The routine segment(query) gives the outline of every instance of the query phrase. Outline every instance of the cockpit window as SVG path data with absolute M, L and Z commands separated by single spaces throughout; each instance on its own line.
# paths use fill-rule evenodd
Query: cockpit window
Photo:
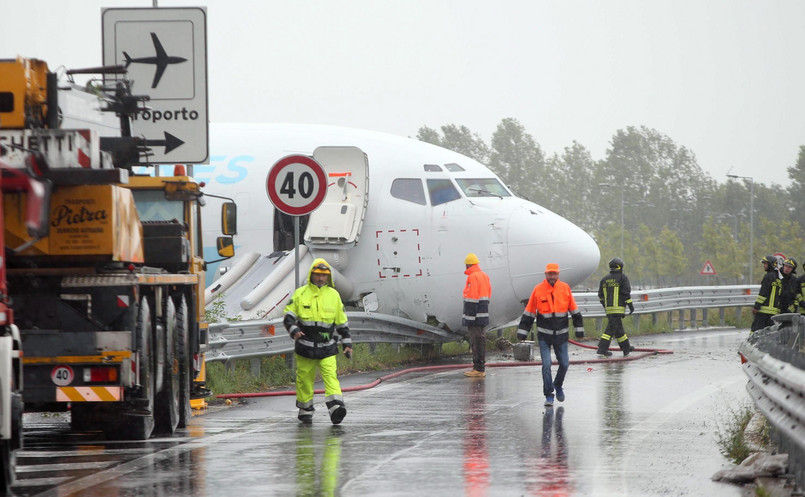
M 429 192 L 431 204 L 434 206 L 455 200 L 460 198 L 460 194 L 453 184 L 449 179 L 428 179 L 427 184 Z
M 456 180 L 459 186 L 467 197 L 507 197 L 511 195 L 499 181 L 495 178 L 489 178 L 469 179 L 463 178 Z
M 420 179 L 408 179 L 398 178 L 393 181 L 391 188 L 391 195 L 396 198 L 412 202 L 421 205 L 426 205 L 426 201 L 423 186 Z
M 449 164 L 445 164 L 445 167 L 448 171 L 453 172 L 461 172 L 466 170 L 458 164 L 454 163 L 447 163 Z
M 442 169 L 439 165 L 433 164 L 424 164 L 424 171 L 429 172 L 438 172 L 442 171 Z

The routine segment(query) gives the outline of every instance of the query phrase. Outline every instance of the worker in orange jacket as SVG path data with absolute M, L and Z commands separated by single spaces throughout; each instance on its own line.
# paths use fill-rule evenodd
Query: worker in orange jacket
M 462 324 L 468 327 L 468 334 L 473 356 L 473 369 L 464 373 L 467 377 L 485 377 L 485 351 L 486 343 L 485 328 L 489 323 L 489 304 L 491 296 L 491 285 L 488 275 L 481 270 L 479 258 L 473 253 L 469 253 L 465 259 L 465 263 L 467 279 L 463 293 L 463 309 Z
M 554 402 L 554 390 L 556 399 L 563 403 L 565 399 L 563 384 L 569 364 L 568 346 L 569 322 L 568 315 L 572 316 L 576 339 L 584 337 L 583 318 L 578 309 L 569 285 L 559 279 L 559 266 L 555 263 L 548 263 L 545 269 L 545 279 L 534 288 L 526 306 L 517 331 L 517 336 L 520 341 L 525 340 L 536 318 L 537 334 L 540 351 L 543 382 L 543 392 L 546 399 L 544 405 L 550 407 Z M 559 367 L 554 379 L 551 375 L 551 347 L 553 347 Z

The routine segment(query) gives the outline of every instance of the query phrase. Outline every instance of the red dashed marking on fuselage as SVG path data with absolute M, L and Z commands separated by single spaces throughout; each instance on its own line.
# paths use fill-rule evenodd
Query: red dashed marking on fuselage
M 290 294 L 288 291 L 282 298 L 275 303 L 273 307 L 266 312 L 266 315 L 270 313 L 280 305 Z
M 409 273 L 401 275 L 394 274 L 390 276 L 384 275 L 382 271 L 381 261 L 378 257 L 377 264 L 379 269 L 378 274 L 378 279 L 397 278 L 405 278 L 422 276 L 424 273 L 421 267 L 418 272 L 413 274 Z M 418 237 L 420 233 L 420 229 L 416 228 L 411 229 L 389 230 L 375 230 L 375 238 L 379 240 L 381 233 L 387 233 L 391 234 L 397 232 L 402 233 L 413 232 Z M 416 251 L 421 253 L 422 250 L 421 245 L 418 241 L 416 247 Z M 418 264 L 422 264 L 422 256 L 417 254 L 417 260 Z M 378 240 L 376 244 L 376 250 L 380 253 L 380 244 Z

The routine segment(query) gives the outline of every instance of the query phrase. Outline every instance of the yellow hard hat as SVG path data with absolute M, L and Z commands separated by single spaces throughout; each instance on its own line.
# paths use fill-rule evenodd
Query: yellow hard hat
M 473 253 L 469 253 L 466 257 L 464 262 L 466 265 L 470 265 L 479 264 L 479 260 L 477 256 Z

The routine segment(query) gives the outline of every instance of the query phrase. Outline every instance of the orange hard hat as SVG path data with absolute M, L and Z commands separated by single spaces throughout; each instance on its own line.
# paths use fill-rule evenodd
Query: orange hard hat
M 545 268 L 545 273 L 552 272 L 558 273 L 560 272 L 559 265 L 556 263 L 548 263 Z

